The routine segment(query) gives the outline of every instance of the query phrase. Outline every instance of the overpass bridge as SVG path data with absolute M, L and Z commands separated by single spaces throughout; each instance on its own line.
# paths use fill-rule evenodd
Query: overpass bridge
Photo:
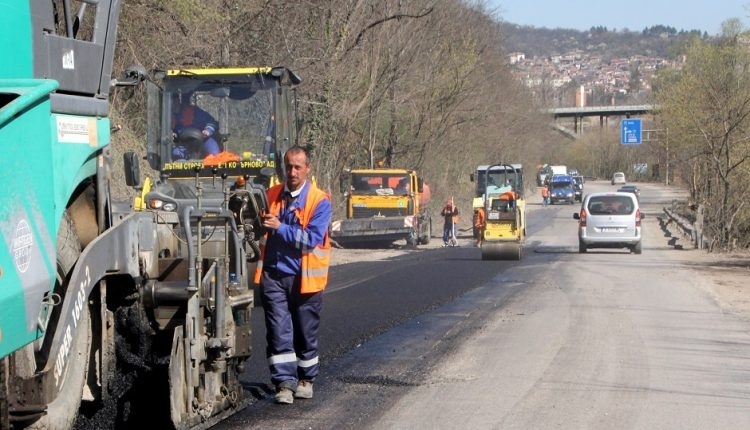
M 582 122 L 584 117 L 599 117 L 600 128 L 603 128 L 608 117 L 613 116 L 629 118 L 633 116 L 643 115 L 651 113 L 655 110 L 655 106 L 650 104 L 642 105 L 618 106 L 596 106 L 556 108 L 544 109 L 543 113 L 552 115 L 555 121 L 553 128 L 572 139 L 576 139 L 580 133 Z M 556 123 L 559 118 L 573 118 L 573 130 Z

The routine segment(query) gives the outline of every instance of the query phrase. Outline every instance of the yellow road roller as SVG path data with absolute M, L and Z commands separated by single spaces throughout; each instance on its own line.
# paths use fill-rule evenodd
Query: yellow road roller
M 499 164 L 479 165 L 470 178 L 475 184 L 475 204 L 484 207 L 486 214 L 486 225 L 482 234 L 483 238 L 481 245 L 481 256 L 483 260 L 521 260 L 523 253 L 523 243 L 526 234 L 525 227 L 525 206 L 522 164 Z

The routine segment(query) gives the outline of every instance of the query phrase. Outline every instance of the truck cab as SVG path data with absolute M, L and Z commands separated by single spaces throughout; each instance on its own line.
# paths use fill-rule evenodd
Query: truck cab
M 414 170 L 390 168 L 377 168 L 373 169 L 354 169 L 346 171 L 340 177 L 340 190 L 346 201 L 346 219 L 333 221 L 331 229 L 331 239 L 341 246 L 351 246 L 367 244 L 387 244 L 404 239 L 408 247 L 415 247 L 419 244 L 427 244 L 431 236 L 431 218 L 426 206 L 430 199 L 429 188 Z

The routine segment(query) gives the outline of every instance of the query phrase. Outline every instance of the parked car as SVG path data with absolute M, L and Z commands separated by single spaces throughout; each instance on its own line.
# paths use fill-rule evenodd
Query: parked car
M 583 176 L 577 175 L 572 177 L 574 185 L 574 191 L 575 201 L 581 201 L 583 195 L 584 183 L 585 181 Z
M 586 253 L 588 249 L 597 248 L 628 248 L 632 253 L 641 254 L 642 248 L 641 220 L 646 217 L 640 209 L 638 200 L 633 193 L 625 192 L 596 192 L 585 195 L 579 212 L 573 214 L 573 218 L 579 221 L 578 235 L 579 243 L 579 253 Z
M 633 193 L 639 201 L 640 197 L 640 190 L 637 186 L 633 185 L 625 185 L 616 190 L 619 192 L 626 192 Z
M 612 177 L 611 182 L 612 185 L 623 184 L 627 183 L 626 182 L 625 175 L 623 172 L 615 172 Z

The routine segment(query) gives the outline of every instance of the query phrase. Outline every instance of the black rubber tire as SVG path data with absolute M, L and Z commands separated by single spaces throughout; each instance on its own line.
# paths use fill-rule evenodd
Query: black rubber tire
M 428 220 L 427 223 L 426 227 L 426 231 L 424 231 L 424 233 L 419 239 L 420 244 L 425 245 L 429 244 L 432 234 L 431 220 Z
M 91 343 L 91 329 L 90 312 L 88 306 L 83 306 L 80 318 L 80 324 L 71 343 L 71 349 L 66 362 L 67 367 L 64 371 L 65 378 L 56 398 L 47 405 L 47 414 L 27 428 L 33 429 L 56 430 L 67 430 L 72 428 L 78 414 L 89 361 L 89 350 Z M 58 234 L 57 247 L 57 284 L 65 283 L 72 269 L 80 254 L 80 243 L 71 218 L 66 211 L 64 215 Z M 53 379 L 52 373 L 46 376 Z M 64 288 L 57 291 L 65 291 Z
M 636 254 L 640 255 L 642 252 L 642 246 L 641 242 L 639 242 L 633 246 L 632 251 L 635 255 Z
M 418 246 L 419 241 L 418 238 L 414 237 L 410 237 L 406 239 L 406 247 L 409 249 L 416 249 Z
M 579 238 L 579 253 L 586 253 L 587 251 L 587 247 L 585 243 L 581 240 Z

